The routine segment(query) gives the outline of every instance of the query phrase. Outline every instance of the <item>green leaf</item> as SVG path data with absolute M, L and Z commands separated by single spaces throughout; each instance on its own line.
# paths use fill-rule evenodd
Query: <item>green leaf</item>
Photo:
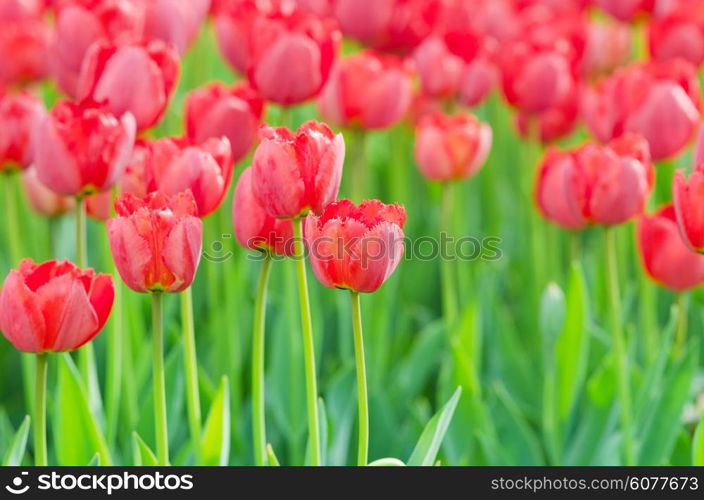
M 218 465 L 223 466 L 227 464 L 229 458 L 230 442 L 230 396 L 229 385 L 227 376 L 223 376 L 219 387 L 211 406 L 205 425 L 201 443 L 201 456 L 203 461 L 203 465 Z
M 27 415 L 15 434 L 8 449 L 3 458 L 3 466 L 20 466 L 25 452 L 30 424 L 30 416 Z
M 100 462 L 104 465 L 110 465 L 111 461 L 109 449 L 105 437 L 101 428 L 91 411 L 87 392 L 83 381 L 70 355 L 67 353 L 56 357 L 58 365 L 58 379 L 57 383 L 53 422 L 54 434 L 54 450 L 59 465 L 72 465 L 88 463 L 96 452 L 100 455 Z
M 97 452 L 86 466 L 100 466 L 100 456 Z
M 552 346 L 560 333 L 563 329 L 566 308 L 564 292 L 556 283 L 552 282 L 548 284 L 542 296 L 540 306 L 540 314 L 539 319 L 540 329 L 546 345 Z
M 451 398 L 443 407 L 440 411 L 433 416 L 426 426 L 411 456 L 408 461 L 408 465 L 413 466 L 431 466 L 434 462 L 445 434 L 450 423 L 462 391 L 461 387 L 458 387 Z
M 275 453 L 271 444 L 267 444 L 266 451 L 267 449 L 267 454 L 268 458 L 269 466 L 280 466 L 280 463 L 278 459 L 275 454 Z
M 388 467 L 405 466 L 406 464 L 402 461 L 396 458 L 390 457 L 382 458 L 374 461 L 368 464 L 368 466 L 384 467 Z
M 692 447 L 692 465 L 697 466 L 704 466 L 704 415 L 703 415 L 698 425 L 693 438 Z
M 154 453 L 138 434 L 137 432 L 133 432 L 133 446 L 134 464 L 137 466 L 158 466 L 158 461 Z

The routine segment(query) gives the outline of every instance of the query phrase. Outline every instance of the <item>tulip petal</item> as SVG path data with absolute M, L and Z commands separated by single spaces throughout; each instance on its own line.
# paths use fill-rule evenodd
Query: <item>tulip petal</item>
M 7 339 L 19 350 L 25 352 L 42 352 L 44 341 L 46 335 L 46 322 L 42 313 L 37 296 L 24 284 L 22 276 L 18 270 L 12 270 L 7 277 L 0 293 L 0 329 Z

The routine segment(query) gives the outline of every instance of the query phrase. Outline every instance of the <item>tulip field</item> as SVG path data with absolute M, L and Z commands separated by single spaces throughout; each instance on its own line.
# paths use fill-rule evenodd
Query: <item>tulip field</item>
M 262 465 L 390 466 L 477 465 L 704 465 L 704 100 L 704 0 L 0 0 L 0 333 L 0 459 L 3 465 Z

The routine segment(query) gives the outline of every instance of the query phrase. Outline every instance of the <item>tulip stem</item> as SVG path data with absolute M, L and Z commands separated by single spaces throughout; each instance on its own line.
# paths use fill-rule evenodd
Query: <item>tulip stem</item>
M 448 334 L 450 333 L 458 314 L 457 295 L 455 279 L 452 267 L 452 256 L 447 253 L 443 250 L 441 257 L 441 276 L 443 297 L 442 298 L 444 313 L 444 318 Z M 452 230 L 451 225 L 453 209 L 453 185 L 448 182 L 443 183 L 441 206 L 441 230 L 448 237 Z
M 309 433 L 309 441 L 310 463 L 315 466 L 320 465 L 321 460 L 318 407 L 317 400 L 318 396 L 317 389 L 314 340 L 310 304 L 307 281 L 303 237 L 302 219 L 299 217 L 293 221 L 295 252 L 294 258 L 296 263 L 300 308 L 302 327 L 305 368 Z
M 193 449 L 197 465 L 201 460 L 201 413 L 199 392 L 198 371 L 194 325 L 193 309 L 192 288 L 189 287 L 181 293 L 181 306 L 182 328 L 184 347 L 184 355 L 187 395 L 188 416 Z
M 358 426 L 359 437 L 358 446 L 358 455 L 357 466 L 365 466 L 368 462 L 369 436 L 369 422 L 368 399 L 367 382 L 365 362 L 362 318 L 359 293 L 352 291 L 351 296 L 353 316 L 354 343 L 355 349 L 356 371 L 358 404 L 358 417 L 359 421 Z
M 167 466 L 169 461 L 165 385 L 163 346 L 163 295 L 160 293 L 152 293 L 152 320 L 153 324 L 152 341 L 153 389 L 154 395 L 155 427 L 157 458 L 159 466 Z
M 351 198 L 354 202 L 359 203 L 363 200 L 365 189 L 365 179 L 368 169 L 366 153 L 366 139 L 367 135 L 365 129 L 360 129 L 354 133 L 355 156 L 351 170 Z
M 252 395 L 253 403 L 252 408 L 255 463 L 258 466 L 266 465 L 268 461 L 266 433 L 265 406 L 265 329 L 267 290 L 272 261 L 271 256 L 267 253 L 262 262 L 256 293 L 254 316 L 252 355 Z
M 76 263 L 78 267 L 83 268 L 87 267 L 87 249 L 86 226 L 86 214 L 85 197 L 79 196 L 76 201 L 75 211 L 76 227 Z
M 624 457 L 624 465 L 635 465 L 635 454 L 632 430 L 630 375 L 629 363 L 622 325 L 620 296 L 619 290 L 615 235 L 613 227 L 605 227 L 606 269 L 608 284 L 608 288 L 610 316 L 610 327 L 612 336 L 614 353 L 616 359 L 618 391 L 621 405 L 621 410 L 620 414 L 622 430 L 622 442 Z
M 687 322 L 687 294 L 681 291 L 677 296 L 677 326 L 675 342 L 675 353 L 679 355 L 683 350 L 686 342 Z
M 21 240 L 20 236 L 15 185 L 15 174 L 14 170 L 8 170 L 4 181 L 5 189 L 5 203 L 8 235 L 7 233 L 10 251 L 10 256 L 12 261 L 10 267 L 13 267 L 18 264 L 22 257 Z
M 36 355 L 35 399 L 34 435 L 35 457 L 35 466 L 48 466 L 46 435 L 46 389 L 47 377 L 48 353 L 40 353 Z

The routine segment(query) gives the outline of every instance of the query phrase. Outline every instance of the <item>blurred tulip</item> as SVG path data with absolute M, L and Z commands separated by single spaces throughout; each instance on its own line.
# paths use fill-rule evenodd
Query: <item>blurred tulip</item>
M 0 58 L 3 62 L 0 66 L 0 86 L 22 85 L 42 79 L 49 74 L 49 60 L 48 56 L 52 35 L 50 26 L 41 19 L 18 22 L 0 22 Z
M 104 108 L 76 104 L 66 101 L 58 102 L 39 122 L 36 135 L 37 144 L 42 145 L 36 150 L 35 163 L 39 180 L 58 194 L 80 196 L 110 189 L 120 178 L 130 157 L 134 142 L 135 132 L 134 118 L 127 112 L 120 120 Z
M 318 104 L 321 115 L 327 120 L 338 126 L 352 127 L 357 126 L 366 129 L 381 129 L 390 127 L 405 117 L 410 107 L 412 99 L 412 69 L 403 60 L 392 55 L 384 55 L 369 51 L 365 51 L 341 60 L 334 69 L 329 81 L 321 93 Z
M 595 4 L 613 17 L 620 21 L 628 21 L 632 20 L 639 15 L 644 15 L 652 12 L 657 0 L 594 0 Z
M 691 0 L 686 2 L 678 3 L 675 8 L 663 16 L 654 18 L 648 25 L 648 47 L 652 58 L 659 61 L 673 60 L 679 58 L 684 59 L 695 65 L 700 66 L 704 61 L 704 0 Z
M 317 18 L 306 13 L 291 2 L 277 1 L 271 3 L 268 9 L 258 8 L 253 0 L 240 0 L 219 11 L 216 20 L 216 30 L 221 49 L 228 61 L 240 72 L 244 69 L 252 86 L 266 99 L 282 105 L 291 105 L 305 101 L 318 94 L 327 80 L 339 48 L 340 34 L 330 20 Z
M 476 174 L 483 165 L 490 151 L 492 140 L 492 128 L 487 124 L 482 123 L 472 114 L 449 116 L 441 113 L 437 113 L 424 117 L 420 122 L 416 130 L 415 156 L 419 169 L 424 176 L 431 180 L 438 181 L 448 181 L 468 178 Z
M 499 80 L 499 76 L 498 71 L 494 64 L 486 57 L 478 57 L 466 66 L 461 77 L 459 92 L 459 101 L 466 106 L 473 107 L 479 105 L 491 92 Z
M 264 101 L 247 83 L 240 83 L 228 89 L 223 84 L 216 82 L 192 91 L 186 98 L 185 109 L 186 132 L 190 140 L 197 144 L 201 143 L 210 138 L 226 137 L 230 142 L 233 159 L 235 163 L 245 157 L 256 141 L 264 108 Z
M 106 191 L 87 196 L 85 199 L 86 214 L 90 217 L 101 222 L 105 222 L 113 216 L 112 209 L 113 211 L 113 195 L 111 191 Z
M 238 180 L 234 194 L 232 210 L 232 219 L 236 238 L 239 244 L 248 250 L 271 252 L 278 255 L 292 256 L 294 252 L 293 243 L 293 229 L 291 220 L 277 219 L 268 214 L 257 201 L 254 195 L 252 183 L 253 168 L 249 167 L 243 171 Z
M 645 269 L 651 278 L 663 286 L 675 291 L 685 291 L 704 284 L 704 255 L 700 255 L 695 252 L 684 243 L 678 227 L 674 207 L 670 203 L 662 208 L 654 215 L 641 217 L 638 222 L 637 231 L 640 256 Z
M 176 47 L 180 54 L 184 54 L 188 48 L 196 38 L 201 27 L 204 22 L 210 8 L 210 0 L 150 0 L 146 4 L 145 34 L 147 38 L 162 40 Z
M 592 77 L 608 73 L 627 62 L 631 56 L 632 48 L 632 36 L 630 26 L 616 22 L 601 22 L 591 21 L 588 26 L 587 44 L 581 66 L 582 73 L 587 76 Z
M 55 8 L 56 16 L 55 28 L 56 32 L 53 43 L 52 66 L 60 87 L 68 95 L 73 98 L 77 98 L 77 84 L 84 58 L 93 42 L 122 42 L 127 43 L 139 41 L 144 33 L 145 6 L 150 2 L 142 2 L 138 0 L 59 0 Z
M 541 113 L 532 115 L 524 112 L 517 113 L 517 127 L 521 136 L 530 140 L 536 140 L 535 133 L 539 134 L 537 138 L 543 144 L 548 143 L 569 135 L 574 129 L 577 123 L 579 115 L 579 105 L 578 92 L 576 91 L 567 96 L 563 101 Z
M 294 133 L 285 128 L 263 127 L 260 133 L 261 141 L 254 154 L 253 162 L 252 185 L 255 197 L 264 210 L 274 217 L 284 219 L 296 218 L 306 215 L 310 210 L 317 214 L 329 203 L 335 200 L 339 190 L 345 153 L 345 145 L 342 134 L 335 135 L 326 124 L 313 121 L 305 123 Z
M 55 217 L 63 214 L 71 210 L 75 205 L 75 198 L 68 196 L 61 196 L 52 191 L 39 181 L 36 170 L 33 166 L 26 169 L 22 172 L 22 181 L 27 198 L 31 207 L 40 214 L 47 217 Z
M 0 97 L 0 171 L 12 168 L 25 168 L 32 162 L 34 155 L 34 142 L 33 138 L 34 130 L 43 113 L 44 108 L 42 102 L 30 94 L 25 92 L 14 94 L 10 93 Z
M 441 97 L 445 98 L 454 96 L 458 91 L 462 78 L 465 65 L 462 59 L 450 52 L 442 38 L 437 36 L 429 36 L 416 49 L 413 56 L 420 80 L 423 93 L 430 97 Z
M 386 281 L 396 268 L 404 254 L 404 235 L 402 229 L 406 220 L 406 213 L 404 208 L 398 205 L 386 205 L 377 200 L 364 201 L 358 206 L 348 200 L 340 200 L 326 206 L 320 216 L 310 213 L 305 220 L 305 237 L 308 248 L 311 266 L 318 280 L 326 287 L 347 289 L 357 292 L 369 293 L 375 291 Z
M 197 216 L 197 207 L 192 195 L 188 192 L 182 193 L 170 198 L 159 191 L 142 200 L 128 193 L 117 200 L 115 206 L 117 217 L 108 220 L 107 224 L 112 254 L 119 274 L 128 287 L 137 292 L 162 292 L 171 293 L 183 291 L 192 284 L 200 260 L 202 248 L 202 222 Z
M 126 191 L 142 196 L 156 189 L 170 196 L 189 190 L 197 203 L 199 217 L 206 217 L 219 207 L 227 193 L 231 182 L 233 166 L 229 142 L 225 137 L 208 139 L 199 145 L 192 145 L 186 138 L 163 138 L 153 141 L 141 141 L 136 148 L 129 166 L 124 187 Z
M 701 107 L 699 85 L 694 67 L 684 61 L 678 60 L 665 63 L 654 62 L 629 66 L 598 82 L 596 86 L 585 91 L 582 100 L 582 115 L 591 132 L 601 141 L 605 142 L 626 132 L 641 134 L 648 140 L 653 158 L 659 160 L 674 156 L 688 144 L 700 119 Z
M 687 180 L 682 170 L 677 170 L 673 184 L 673 200 L 680 232 L 686 244 L 697 252 L 704 253 L 704 169 L 698 165 Z
M 20 351 L 34 353 L 71 351 L 79 348 L 91 340 L 101 331 L 107 320 L 113 304 L 114 290 L 112 276 L 105 274 L 97 274 L 91 269 L 80 269 L 69 261 L 60 262 L 53 260 L 38 264 L 24 258 L 17 269 L 11 271 L 5 280 L 0 297 L 0 329 L 6 338 Z
M 620 224 L 642 213 L 654 183 L 654 169 L 649 157 L 647 143 L 643 138 L 633 135 L 625 135 L 603 147 L 588 143 L 573 152 L 548 151 L 539 168 L 535 194 L 537 205 L 544 217 L 567 229 L 581 229 L 588 224 L 613 225 Z
M 28 20 L 34 20 L 40 18 L 43 14 L 45 7 L 43 0 L 0 0 L 0 22 L 16 23 Z
M 334 0 L 295 0 L 299 7 L 306 12 L 310 14 L 314 15 L 318 17 L 327 17 L 332 15 L 332 4 Z
M 135 117 L 138 130 L 145 130 L 156 124 L 163 115 L 176 85 L 179 71 L 179 61 L 177 52 L 170 46 L 159 40 L 154 40 L 149 42 L 137 44 L 94 44 L 86 55 L 77 84 L 77 94 L 79 99 L 84 100 L 88 99 L 97 102 L 105 102 L 109 109 L 118 116 L 130 111 Z

